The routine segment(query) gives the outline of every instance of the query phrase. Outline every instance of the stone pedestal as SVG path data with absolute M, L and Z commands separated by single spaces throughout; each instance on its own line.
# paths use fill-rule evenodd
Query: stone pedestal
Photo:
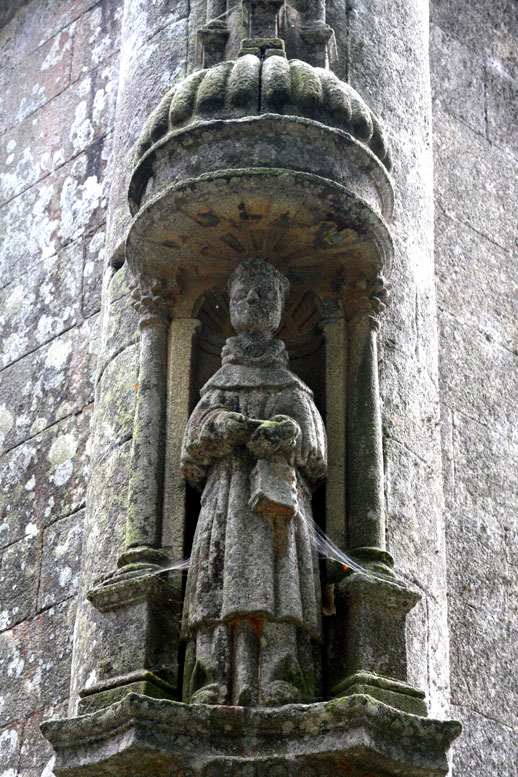
M 354 574 L 342 581 L 335 589 L 336 624 L 335 646 L 343 646 L 343 650 L 336 650 L 329 663 L 330 693 L 334 696 L 346 696 L 362 693 L 378 699 L 394 707 L 416 715 L 426 715 L 425 693 L 407 684 L 406 616 L 420 598 L 419 594 L 395 580 L 377 578 Z
M 105 640 L 107 655 L 99 667 L 101 679 L 96 684 L 81 689 L 78 711 L 82 714 L 102 708 L 132 692 L 136 692 L 159 698 L 175 698 L 178 690 L 178 653 L 180 617 L 182 602 L 182 582 L 180 573 L 143 574 L 137 571 L 132 574 L 127 572 L 114 576 L 88 592 L 87 598 L 104 616 Z
M 443 777 L 449 771 L 445 752 L 460 730 L 460 723 L 427 719 L 396 710 L 363 694 L 311 705 L 290 705 L 280 708 L 261 708 L 193 706 L 132 694 L 102 711 L 71 720 L 55 720 L 42 725 L 44 736 L 53 744 L 56 754 L 55 777 L 215 777 L 336 777 Z

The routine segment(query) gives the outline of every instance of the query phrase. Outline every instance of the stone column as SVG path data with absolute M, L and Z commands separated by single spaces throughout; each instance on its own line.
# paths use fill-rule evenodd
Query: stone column
M 347 355 L 346 324 L 343 317 L 325 319 L 322 324 L 325 340 L 326 382 L 326 427 L 328 446 L 328 476 L 326 486 L 326 532 L 330 538 L 339 548 L 344 549 L 346 544 L 346 396 Z
M 381 416 L 378 371 L 378 354 L 377 337 L 379 326 L 379 315 L 385 306 L 383 299 L 388 294 L 380 277 L 375 290 L 368 296 L 355 297 L 353 301 L 353 317 L 348 323 L 348 401 L 347 424 L 347 497 L 348 504 L 347 547 L 353 556 L 368 566 L 386 573 L 390 571 L 394 560 L 386 553 L 384 477 Z
M 164 502 L 162 540 L 162 545 L 169 553 L 172 560 L 180 560 L 184 554 L 185 512 L 186 506 L 185 501 L 186 489 L 185 480 L 179 466 L 183 434 L 188 422 L 191 391 L 191 382 L 193 347 L 195 336 L 201 324 L 197 319 L 187 318 L 176 318 L 171 321 L 169 333 L 168 382 L 167 404 Z
M 166 373 L 168 320 L 163 314 L 146 312 L 140 317 L 140 363 L 137 390 L 137 401 L 130 464 L 130 476 L 128 490 L 128 504 L 126 526 L 126 547 L 118 562 L 120 567 L 139 563 L 155 563 L 162 560 L 162 554 L 157 550 L 160 544 L 163 494 L 163 483 L 166 418 Z

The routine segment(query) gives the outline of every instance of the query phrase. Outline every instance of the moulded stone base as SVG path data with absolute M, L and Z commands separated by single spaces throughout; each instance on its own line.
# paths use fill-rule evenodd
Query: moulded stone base
M 132 694 L 102 711 L 72 719 L 48 721 L 42 725 L 42 732 L 54 747 L 56 754 L 55 777 L 219 777 L 361 777 L 440 777 L 448 772 L 446 753 L 452 741 L 460 734 L 461 726 L 456 721 L 443 722 L 416 716 L 394 709 L 368 696 L 359 695 L 308 705 L 289 705 L 279 708 L 260 708 L 195 706 Z

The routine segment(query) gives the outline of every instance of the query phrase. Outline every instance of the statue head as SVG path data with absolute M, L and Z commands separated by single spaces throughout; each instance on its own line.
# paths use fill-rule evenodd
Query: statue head
M 261 259 L 255 258 L 248 258 L 241 263 L 231 275 L 227 285 L 230 297 L 230 316 L 232 325 L 237 333 L 257 333 L 272 334 L 279 328 L 285 304 L 289 294 L 289 281 L 271 264 Z

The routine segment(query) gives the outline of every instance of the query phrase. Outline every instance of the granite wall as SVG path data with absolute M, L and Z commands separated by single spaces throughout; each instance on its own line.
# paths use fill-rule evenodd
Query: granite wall
M 449 604 L 451 713 L 464 723 L 464 735 L 454 748 L 453 775 L 507 776 L 518 775 L 518 589 L 516 570 L 518 563 L 518 409 L 517 266 L 518 238 L 516 214 L 518 199 L 518 6 L 516 2 L 477 0 L 434 0 L 431 9 L 430 43 L 435 177 L 435 246 L 437 299 L 440 336 L 440 384 Z
M 400 204 L 415 201 L 412 216 L 396 210 L 396 245 L 404 261 L 395 262 L 395 300 L 382 333 L 381 366 L 386 446 L 389 546 L 405 576 L 425 593 L 409 632 L 412 678 L 427 689 L 433 714 L 447 716 L 451 689 L 451 715 L 464 721 L 465 735 L 455 746 L 451 775 L 517 776 L 517 587 L 514 575 L 518 551 L 516 465 L 518 461 L 516 299 L 516 219 L 518 156 L 518 10 L 513 0 L 435 0 L 430 10 L 430 83 L 421 81 L 427 70 L 427 32 L 418 18 L 405 19 L 407 44 L 393 19 L 406 8 L 401 1 L 382 15 L 377 1 L 331 2 L 328 21 L 336 26 L 340 70 L 381 114 L 396 145 L 395 176 Z M 51 777 L 50 752 L 37 730 L 41 719 L 66 714 L 81 554 L 95 366 L 99 348 L 100 308 L 108 200 L 123 205 L 120 165 L 111 176 L 114 145 L 117 159 L 126 157 L 144 119 L 174 77 L 185 73 L 188 4 L 166 0 L 131 5 L 136 17 L 123 19 L 123 0 L 35 0 L 23 3 L 7 0 L 0 4 L 0 701 L 0 777 Z M 427 256 L 432 247 L 404 225 L 419 224 L 431 235 L 432 206 L 424 180 L 433 173 L 429 146 L 434 141 L 435 231 L 435 291 Z M 139 76 L 144 92 L 140 111 L 126 113 L 125 91 Z M 126 215 L 113 207 L 109 246 L 113 251 Z M 424 123 L 418 148 L 404 118 Z M 406 92 L 405 112 L 390 97 Z M 386 52 L 394 42 L 389 60 L 379 55 L 378 35 Z M 127 31 L 121 58 L 120 29 L 125 22 Z M 433 134 L 428 123 L 431 81 Z M 128 128 L 115 138 L 115 126 Z

